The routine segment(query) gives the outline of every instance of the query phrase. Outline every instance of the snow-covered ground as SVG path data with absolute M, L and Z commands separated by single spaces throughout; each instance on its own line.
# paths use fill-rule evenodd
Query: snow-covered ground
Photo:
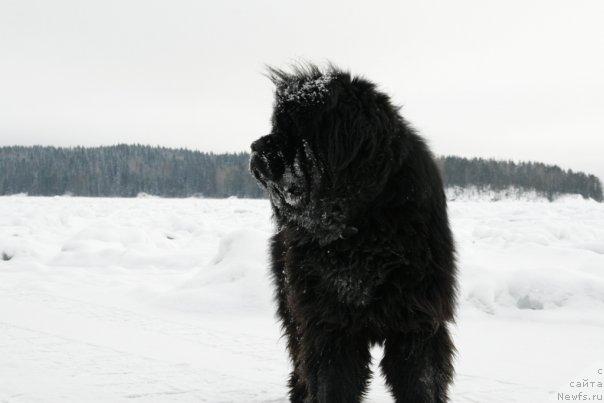
M 266 243 L 272 227 L 268 202 L 260 200 L 46 198 L 0 197 L 0 402 L 117 402 L 131 400 L 143 402 L 285 402 L 288 365 L 285 347 L 274 318 L 266 262 Z M 453 402 L 553 402 L 578 394 L 604 393 L 596 384 L 603 381 L 604 355 L 604 205 L 568 197 L 552 203 L 536 201 L 456 201 L 449 204 L 458 247 L 461 287 L 459 318 L 454 330 L 458 350 L 456 383 L 452 391 Z M 391 402 L 377 367 L 367 402 Z M 374 347 L 374 367 L 382 351 Z M 587 382 L 595 382 L 595 388 L 582 387 Z

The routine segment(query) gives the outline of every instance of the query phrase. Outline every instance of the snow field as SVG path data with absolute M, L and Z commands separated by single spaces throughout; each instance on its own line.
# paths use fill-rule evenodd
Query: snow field
M 286 402 L 285 382 L 289 368 L 284 344 L 275 320 L 267 262 L 267 240 L 273 230 L 267 200 L 160 199 L 151 197 L 134 199 L 48 198 L 13 196 L 0 199 L 0 401 L 14 402 L 51 401 L 127 401 Z M 452 329 L 459 349 L 456 382 L 452 392 L 454 402 L 554 402 L 557 392 L 575 392 L 568 382 L 593 375 L 604 363 L 604 205 L 568 196 L 552 203 L 541 201 L 471 201 L 460 197 L 449 205 L 457 246 L 460 271 L 460 304 L 458 324 Z M 367 402 L 391 402 L 379 374 L 380 348 L 374 347 L 374 378 Z

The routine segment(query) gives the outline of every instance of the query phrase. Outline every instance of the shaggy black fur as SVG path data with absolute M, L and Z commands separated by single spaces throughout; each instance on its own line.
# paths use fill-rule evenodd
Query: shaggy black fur
M 323 71 L 313 65 L 295 68 L 291 73 L 270 68 L 270 76 L 277 88 L 271 133 L 253 142 L 250 168 L 255 177 L 268 191 L 278 229 L 271 241 L 272 265 L 279 316 L 286 334 L 293 368 L 289 382 L 291 402 L 357 402 L 362 399 L 370 376 L 370 345 L 384 343 L 384 356 L 380 366 L 396 402 L 446 402 L 448 386 L 452 380 L 454 347 L 448 332 L 448 324 L 454 317 L 456 279 L 453 241 L 448 221 L 445 196 L 439 172 L 425 143 L 401 117 L 389 98 L 368 81 L 332 67 Z

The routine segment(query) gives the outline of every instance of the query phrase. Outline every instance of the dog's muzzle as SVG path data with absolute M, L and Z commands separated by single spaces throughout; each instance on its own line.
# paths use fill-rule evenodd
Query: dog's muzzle
M 250 170 L 254 177 L 264 185 L 268 182 L 273 182 L 278 180 L 283 173 L 283 161 L 276 142 L 271 136 L 263 136 L 252 143 L 251 147 L 250 166 Z
M 271 174 L 269 167 L 268 161 L 266 157 L 257 152 L 252 152 L 250 159 L 250 170 L 253 175 L 256 179 L 262 183 L 265 183 L 270 180 Z

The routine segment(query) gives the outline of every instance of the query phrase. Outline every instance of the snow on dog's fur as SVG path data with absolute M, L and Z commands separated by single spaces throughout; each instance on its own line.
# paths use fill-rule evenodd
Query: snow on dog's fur
M 380 366 L 397 402 L 445 402 L 453 373 L 452 359 L 454 348 L 447 329 L 454 316 L 456 276 L 453 241 L 449 226 L 442 183 L 433 158 L 425 143 L 402 118 L 387 96 L 368 80 L 353 76 L 332 66 L 325 70 L 310 65 L 296 68 L 291 72 L 270 68 L 270 76 L 277 89 L 271 133 L 252 143 L 251 172 L 268 191 L 277 226 L 272 242 L 272 265 L 279 315 L 288 339 L 288 347 L 294 368 L 289 381 L 291 402 L 357 402 L 363 397 L 369 377 L 370 345 L 384 343 L 384 357 Z

